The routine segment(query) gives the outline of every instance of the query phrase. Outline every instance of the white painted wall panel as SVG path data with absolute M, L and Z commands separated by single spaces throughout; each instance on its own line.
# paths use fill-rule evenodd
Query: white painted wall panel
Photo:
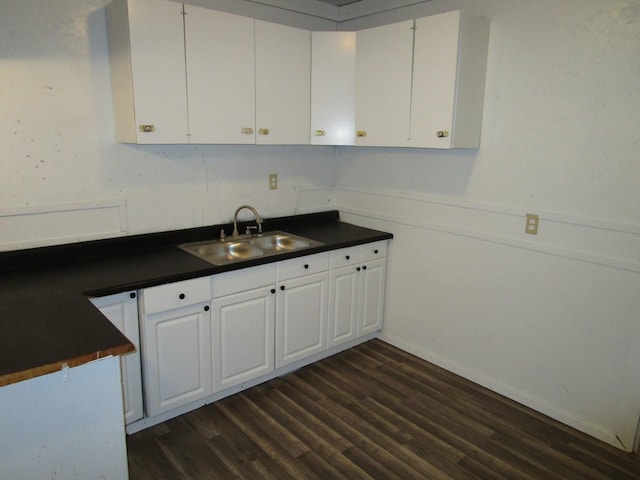
M 310 195 L 298 200 L 296 186 L 332 185 L 334 181 L 335 148 L 329 147 L 247 147 L 199 145 L 128 145 L 115 143 L 105 11 L 108 0 L 58 0 L 47 2 L 28 0 L 3 3 L 0 18 L 0 94 L 0 208 L 13 210 L 36 206 L 42 209 L 62 204 L 83 204 L 110 198 L 126 205 L 122 222 L 129 234 L 194 227 L 229 221 L 238 205 L 246 203 L 255 205 L 264 217 L 291 214 L 298 209 L 316 209 L 328 206 L 324 198 L 319 206 Z M 91 228 L 96 225 L 81 215 L 63 220 L 50 231 L 51 217 L 23 229 L 9 226 L 0 230 L 0 244 L 33 245 L 48 243 L 47 231 L 55 238 L 68 231 L 66 237 L 114 236 L 113 218 L 105 228 Z M 268 176 L 271 172 L 279 174 L 279 190 L 269 190 Z M 304 17 L 288 12 L 282 18 L 298 20 Z M 45 234 L 33 235 L 34 229 Z
M 640 101 L 637 88 L 640 75 L 640 6 L 623 0 L 582 0 L 519 2 L 500 0 L 432 0 L 343 23 L 340 30 L 360 29 L 461 8 L 491 20 L 491 30 L 481 149 L 448 152 L 419 149 L 339 148 L 323 147 L 189 146 L 128 146 L 114 143 L 104 7 L 106 0 L 58 0 L 47 2 L 27 0 L 3 3 L 0 28 L 0 206 L 7 208 L 119 198 L 126 200 L 129 233 L 204 225 L 228 220 L 241 203 L 255 204 L 264 216 L 314 210 L 333 203 L 333 183 L 368 190 L 401 192 L 398 202 L 381 195 L 363 206 L 357 196 L 345 197 L 339 188 L 335 202 L 346 210 L 344 219 L 395 233 L 389 254 L 385 335 L 394 342 L 609 441 L 617 433 L 627 446 L 640 411 L 638 306 L 639 274 L 624 265 L 638 265 L 636 234 L 640 219 L 640 164 L 638 160 Z M 242 0 L 193 0 L 216 8 L 309 29 L 332 29 L 326 21 Z M 467 209 L 464 205 L 495 206 L 501 211 L 542 213 L 539 237 L 525 240 L 568 250 L 568 257 L 491 241 L 494 237 L 522 240 L 524 224 L 514 215 Z M 452 207 L 404 200 L 415 196 L 451 200 Z M 445 224 L 445 231 L 403 222 L 418 217 L 426 223 Z M 591 263 L 580 257 L 585 252 L 621 262 Z M 279 190 L 268 191 L 268 173 L 279 173 Z M 371 216 L 357 210 L 375 210 L 371 205 L 389 207 Z M 571 218 L 586 220 L 587 226 L 565 223 Z M 475 236 L 455 235 L 459 230 L 470 230 Z M 408 295 L 416 285 L 425 295 Z M 606 229 L 607 221 L 621 231 Z
M 637 89 L 640 67 L 639 7 L 631 2 L 614 0 L 510 2 L 495 0 L 434 0 L 345 22 L 339 29 L 358 29 L 461 8 L 490 19 L 491 27 L 481 145 L 478 150 L 445 152 L 425 149 L 338 148 L 336 203 L 346 220 L 395 233 L 389 250 L 385 339 L 622 448 L 631 449 L 640 411 L 640 263 L 640 202 L 638 148 L 640 144 L 640 96 Z M 540 213 L 540 233 L 535 237 L 524 233 L 524 213 Z
M 95 201 L 79 203 L 55 205 L 48 204 L 43 206 L 33 205 L 27 207 L 9 208 L 0 208 L 0 251 L 39 246 L 43 245 L 67 243 L 125 235 L 127 230 L 126 221 L 126 207 L 123 201 Z

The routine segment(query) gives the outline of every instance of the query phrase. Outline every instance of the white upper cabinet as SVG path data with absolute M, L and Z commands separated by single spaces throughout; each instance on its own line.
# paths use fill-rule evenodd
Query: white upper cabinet
M 312 32 L 311 98 L 311 145 L 355 145 L 355 77 L 356 55 L 356 32 Z
M 479 148 L 483 105 L 489 31 L 489 22 L 485 19 L 473 16 L 460 11 L 454 11 L 443 14 L 416 19 L 413 77 L 412 110 L 410 146 L 433 148 Z
M 356 144 L 360 146 L 407 146 L 410 128 L 411 84 L 413 29 L 413 20 L 357 31 L 356 63 Z
M 254 19 L 190 5 L 185 5 L 185 31 L 186 67 L 188 92 L 190 143 L 213 144 L 217 143 L 238 144 L 255 144 L 254 124 L 255 100 L 254 32 Z
M 182 4 L 163 0 L 116 0 L 107 6 L 107 18 L 116 138 L 118 142 L 143 144 L 188 143 L 188 125 L 187 114 L 186 81 L 184 73 L 185 54 L 183 36 Z
M 357 32 L 356 109 L 357 145 L 380 146 L 399 146 L 433 148 L 478 148 L 480 139 L 489 33 L 489 21 L 459 11 L 446 13 L 364 30 Z
M 310 95 L 311 43 L 309 31 L 277 24 L 255 20 L 256 115 L 255 123 L 257 144 L 309 144 L 310 114 Z
M 116 141 L 130 143 L 341 145 L 437 148 L 479 148 L 489 33 L 489 22 L 459 10 L 353 32 L 315 32 L 165 0 L 114 0 L 107 9 Z

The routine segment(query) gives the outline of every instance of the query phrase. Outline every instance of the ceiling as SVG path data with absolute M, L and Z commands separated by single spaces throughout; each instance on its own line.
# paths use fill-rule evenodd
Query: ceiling
M 343 6 L 351 4 L 356 3 L 361 0 L 320 0 L 318 1 L 332 5 L 339 6 Z
M 336 22 L 343 22 L 366 16 L 382 13 L 391 10 L 395 10 L 407 6 L 428 2 L 430 0 L 247 0 L 245 1 L 271 6 Z M 196 0 L 200 3 L 208 0 Z

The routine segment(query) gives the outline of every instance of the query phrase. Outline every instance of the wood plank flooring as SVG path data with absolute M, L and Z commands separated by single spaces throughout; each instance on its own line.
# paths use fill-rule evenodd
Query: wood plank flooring
M 130 436 L 128 440 L 130 479 L 225 479 L 396 479 L 593 479 L 640 479 L 640 456 L 625 453 L 378 340 L 374 340 L 310 366 Z

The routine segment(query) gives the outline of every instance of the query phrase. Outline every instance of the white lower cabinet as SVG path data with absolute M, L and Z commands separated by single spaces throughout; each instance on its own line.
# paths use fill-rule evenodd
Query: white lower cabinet
M 277 303 L 276 321 L 277 325 L 276 350 L 276 368 L 281 367 L 323 351 L 326 349 L 326 307 L 328 279 L 327 272 L 290 280 L 281 285 L 282 293 Z
M 260 288 L 216 299 L 212 303 L 212 338 L 214 349 L 213 364 L 214 390 L 219 391 L 248 381 L 273 371 L 274 367 L 273 349 L 274 337 L 274 296 L 271 292 L 271 287 Z
M 276 330 L 275 355 L 276 369 L 326 350 L 326 342 L 329 252 L 284 261 L 277 264 L 277 282 L 278 296 L 276 302 Z
M 382 241 L 330 252 L 326 252 L 150 288 L 142 291 L 140 301 L 144 383 L 147 416 L 152 417 L 206 398 L 232 388 L 266 377 L 279 369 L 323 353 L 329 348 L 382 329 L 387 241 Z
M 263 266 L 216 275 L 212 279 L 212 289 L 213 297 L 211 313 L 212 325 L 212 343 L 213 349 L 212 362 L 214 391 L 220 391 L 252 380 L 273 371 L 274 365 L 275 285 L 275 264 Z
M 125 417 L 125 424 L 129 424 L 143 417 L 143 395 L 141 373 L 141 363 L 138 318 L 137 292 L 127 292 L 113 295 L 91 299 L 92 303 L 134 344 L 136 351 L 120 356 L 123 397 Z
M 356 270 L 355 265 L 331 270 L 330 279 L 328 341 L 329 346 L 334 346 L 352 340 L 356 338 L 358 322 L 359 303 L 360 275 Z
M 326 332 L 329 253 L 324 253 L 213 276 L 212 281 L 212 331 L 214 390 L 218 391 L 241 384 L 289 364 L 326 350 Z
M 331 260 L 328 329 L 328 346 L 332 347 L 347 342 L 364 335 L 380 330 L 383 322 L 387 242 L 383 241 L 338 250 L 331 252 Z
M 360 281 L 359 304 L 359 311 L 357 333 L 357 337 L 380 330 L 383 324 L 384 297 L 386 268 L 386 259 L 367 261 L 362 267 Z
M 144 353 L 145 392 L 147 415 L 153 416 L 206 397 L 212 394 L 211 350 L 210 281 L 207 277 L 145 289 L 142 294 L 142 303 L 144 314 L 141 324 L 142 338 L 142 345 Z

